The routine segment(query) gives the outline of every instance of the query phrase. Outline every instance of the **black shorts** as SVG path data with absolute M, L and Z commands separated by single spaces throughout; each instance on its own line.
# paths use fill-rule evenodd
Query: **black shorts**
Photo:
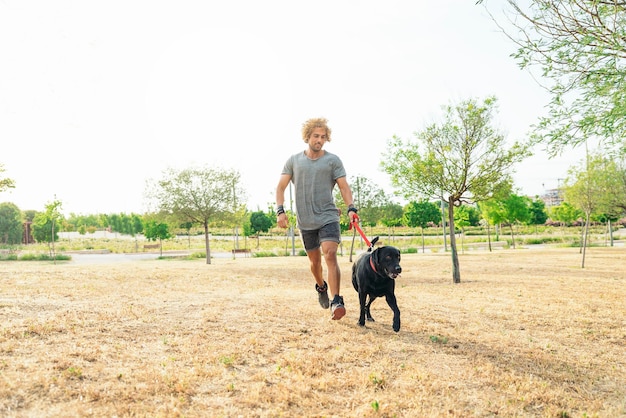
M 321 242 L 328 241 L 332 241 L 339 244 L 341 241 L 341 231 L 339 222 L 332 222 L 316 230 L 301 230 L 301 236 L 306 252 L 314 250 L 320 247 Z

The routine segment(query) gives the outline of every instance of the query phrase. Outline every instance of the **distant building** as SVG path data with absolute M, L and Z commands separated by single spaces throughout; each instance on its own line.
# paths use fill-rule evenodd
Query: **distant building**
M 540 197 L 547 207 L 559 206 L 563 201 L 561 189 L 549 189 L 542 195 Z

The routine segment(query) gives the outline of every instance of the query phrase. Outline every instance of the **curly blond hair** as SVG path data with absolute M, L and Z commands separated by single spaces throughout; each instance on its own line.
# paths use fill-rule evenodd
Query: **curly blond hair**
M 308 143 L 309 138 L 315 128 L 323 128 L 326 130 L 327 142 L 331 142 L 331 129 L 327 125 L 327 119 L 323 118 L 312 118 L 303 123 L 302 128 L 302 136 L 305 143 Z

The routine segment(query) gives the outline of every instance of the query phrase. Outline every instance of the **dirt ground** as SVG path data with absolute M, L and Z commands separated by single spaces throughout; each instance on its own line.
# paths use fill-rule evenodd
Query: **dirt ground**
M 319 308 L 306 257 L 215 259 L 209 266 L 202 260 L 125 260 L 115 263 L 0 262 L 0 416 L 7 417 L 61 416 L 66 417 L 304 417 L 617 417 L 626 415 L 626 252 L 623 248 L 589 248 L 584 270 L 578 249 L 531 249 L 470 252 L 460 255 L 461 284 L 452 284 L 450 254 L 403 254 L 403 275 L 397 279 L 396 295 L 402 314 L 402 328 L 398 334 L 391 329 L 392 313 L 383 300 L 376 300 L 371 311 L 377 322 L 358 327 L 358 300 L 350 280 L 351 264 L 346 256 L 340 258 L 347 314 L 341 321 L 331 321 L 329 312 Z

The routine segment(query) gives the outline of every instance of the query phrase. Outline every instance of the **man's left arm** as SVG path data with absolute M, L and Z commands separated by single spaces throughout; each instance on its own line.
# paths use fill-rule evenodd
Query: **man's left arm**
M 357 213 L 356 209 L 354 205 L 352 193 L 349 185 L 347 181 L 346 177 L 341 177 L 336 180 L 336 182 L 342 197 L 348 208 L 348 216 L 350 217 L 350 221 L 353 221 L 354 218 L 357 217 Z

